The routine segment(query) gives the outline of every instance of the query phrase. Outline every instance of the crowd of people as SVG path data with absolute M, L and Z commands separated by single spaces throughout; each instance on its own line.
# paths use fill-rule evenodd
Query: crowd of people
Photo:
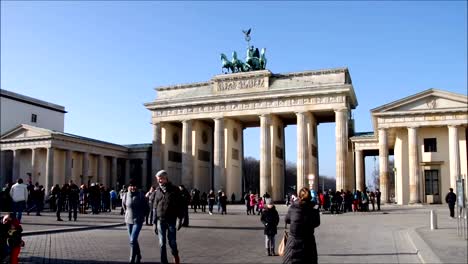
M 214 190 L 202 193 L 197 189 L 193 189 L 189 192 L 184 185 L 175 186 L 169 181 L 167 171 L 161 170 L 155 175 L 158 185 L 152 186 L 148 192 L 141 191 L 133 180 L 118 193 L 114 189 L 98 184 L 92 184 L 88 187 L 84 183 L 79 187 L 71 180 L 61 187 L 57 184 L 50 190 L 48 198 L 44 199 L 45 189 L 38 183 L 24 184 L 21 178 L 13 185 L 8 185 L 1 191 L 1 210 L 13 212 L 2 217 L 0 223 L 0 259 L 9 258 L 10 263 L 17 263 L 20 250 L 24 243 L 21 237 L 22 230 L 21 223 L 23 210 L 28 213 L 35 211 L 39 217 L 44 207 L 44 200 L 49 203 L 50 210 L 56 212 L 58 221 L 63 221 L 60 216 L 61 212 L 68 211 L 69 221 L 76 221 L 78 212 L 85 215 L 90 208 L 93 214 L 114 210 L 121 201 L 121 213 L 124 217 L 128 232 L 130 245 L 129 263 L 141 263 L 142 255 L 138 241 L 139 234 L 144 223 L 152 226 L 160 246 L 161 263 L 168 263 L 166 248 L 168 243 L 175 263 L 181 263 L 175 233 L 184 226 L 189 227 L 189 207 L 195 213 L 199 210 L 206 214 L 206 205 L 208 205 L 208 213 L 212 215 L 216 203 L 218 213 L 227 214 L 228 199 L 224 191 L 220 190 L 215 194 Z M 304 187 L 296 194 L 287 195 L 285 204 L 289 207 L 285 219 L 285 230 L 289 224 L 289 234 L 281 254 L 283 258 L 283 263 L 318 263 L 317 250 L 314 231 L 320 224 L 320 211 L 335 214 L 350 212 L 366 212 L 372 210 L 380 210 L 380 189 L 374 191 L 334 191 L 316 192 Z M 265 247 L 268 256 L 276 256 L 276 236 L 280 218 L 270 195 L 266 192 L 262 196 L 251 191 L 242 197 L 245 203 L 247 215 L 260 215 L 260 222 L 264 225 Z M 456 196 L 451 188 L 446 198 L 452 218 Z M 231 197 L 231 202 L 236 202 L 234 193 Z
M 363 191 L 357 190 L 349 191 L 349 190 L 334 191 L 330 189 L 324 192 L 320 191 L 317 194 L 315 191 L 311 191 L 312 201 L 318 205 L 321 211 L 327 211 L 333 214 L 337 214 L 349 212 L 365 212 L 370 211 L 370 206 L 372 206 L 372 211 L 380 211 L 381 201 L 381 191 L 377 188 L 375 192 L 367 190 Z

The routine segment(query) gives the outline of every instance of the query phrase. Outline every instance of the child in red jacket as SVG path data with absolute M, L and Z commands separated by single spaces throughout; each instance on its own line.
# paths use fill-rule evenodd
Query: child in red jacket
M 6 235 L 6 240 L 9 251 L 10 259 L 10 264 L 15 264 L 19 263 L 19 259 L 20 249 L 24 246 L 24 242 L 22 239 L 22 232 L 23 230 L 19 221 L 14 214 L 10 213 L 10 214 L 4 216 L 2 220 L 3 225 L 7 227 L 8 231 Z

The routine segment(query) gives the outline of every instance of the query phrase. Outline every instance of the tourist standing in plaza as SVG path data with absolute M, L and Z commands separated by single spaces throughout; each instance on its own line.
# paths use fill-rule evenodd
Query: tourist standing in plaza
M 201 204 L 201 208 L 202 212 L 206 212 L 206 206 L 208 201 L 206 200 L 208 199 L 207 196 L 206 192 L 203 192 L 201 195 L 200 202 Z
M 215 194 L 213 190 L 210 190 L 210 191 L 208 195 L 208 200 L 209 214 L 212 215 L 213 213 L 213 209 L 215 202 L 216 199 Z
M 221 214 L 227 214 L 227 205 L 228 199 L 225 193 L 226 192 L 222 192 L 222 193 L 219 199 L 220 199 L 221 209 L 222 207 Z
M 189 211 L 188 207 L 191 201 L 191 197 L 190 194 L 184 185 L 180 185 L 179 188 L 182 199 L 181 199 L 183 211 L 184 212 L 183 219 L 183 225 L 184 227 L 188 227 L 189 225 Z
M 176 232 L 182 227 L 182 223 L 184 212 L 182 197 L 179 188 L 168 181 L 168 175 L 166 171 L 161 170 L 156 173 L 157 181 L 159 185 L 156 189 L 153 202 L 156 215 L 154 225 L 154 232 L 158 236 L 160 248 L 161 264 L 167 264 L 168 262 L 166 248 L 166 241 L 168 240 L 171 251 L 174 258 L 174 263 L 179 264 L 180 260 L 176 238 Z
M 149 191 L 145 194 L 145 198 L 147 199 L 149 207 L 149 211 L 145 218 L 146 220 L 146 225 L 152 225 L 154 217 L 153 203 L 155 192 L 155 186 L 151 186 Z
M 380 211 L 381 197 L 381 193 L 379 189 L 377 188 L 375 193 L 377 206 L 377 210 Z
M 61 218 L 61 213 L 65 198 L 65 193 L 61 190 L 65 187 L 60 188 L 58 184 L 56 184 L 54 188 L 55 193 L 56 192 L 55 196 L 56 214 L 57 221 L 63 221 Z
M 247 215 L 251 214 L 250 213 L 250 194 L 248 193 L 247 192 L 244 196 L 244 203 L 245 201 Z
M 147 201 L 145 197 L 144 193 L 138 190 L 135 182 L 131 180 L 129 185 L 128 190 L 123 197 L 122 203 L 122 207 L 125 213 L 125 221 L 128 230 L 130 243 L 130 263 L 140 263 L 142 257 L 138 241 L 139 234 L 142 228 L 146 213 L 149 210 Z
M 454 211 L 456 200 L 456 195 L 453 191 L 453 188 L 449 188 L 449 194 L 448 192 L 445 199 L 448 205 L 450 212 L 450 217 L 453 218 L 454 218 Z
M 119 197 L 121 201 L 122 201 L 122 200 L 124 196 L 127 191 L 127 187 L 124 185 L 123 185 L 121 190 L 119 192 Z M 122 206 L 120 214 L 122 215 L 124 214 L 124 210 Z
M 251 192 L 249 197 L 250 201 L 250 213 L 253 215 L 255 215 L 256 199 L 256 195 L 252 192 Z
M 279 215 L 271 199 L 266 199 L 267 203 L 266 207 L 261 215 L 261 222 L 263 223 L 264 227 L 265 243 L 265 247 L 267 251 L 267 256 L 275 256 L 275 237 L 277 233 L 277 226 L 279 223 Z
M 314 233 L 314 229 L 320 225 L 320 217 L 319 210 L 315 208 L 313 203 L 311 201 L 311 197 L 309 189 L 304 186 L 299 192 L 298 201 L 292 204 L 289 208 L 285 220 L 286 226 L 290 223 L 289 233 L 289 237 L 287 241 L 286 248 L 283 258 L 283 263 L 318 263 L 317 248 Z
M 77 222 L 77 218 L 78 206 L 79 202 L 80 190 L 78 186 L 71 180 L 70 179 L 69 184 L 68 204 L 69 221 L 71 221 L 73 215 L 73 220 Z
M 21 223 L 22 213 L 26 207 L 26 205 L 28 198 L 28 194 L 27 185 L 23 184 L 23 181 L 20 177 L 17 181 L 17 183 L 13 185 L 10 191 L 10 195 L 12 199 L 13 203 L 13 212 L 15 215 L 16 219 Z

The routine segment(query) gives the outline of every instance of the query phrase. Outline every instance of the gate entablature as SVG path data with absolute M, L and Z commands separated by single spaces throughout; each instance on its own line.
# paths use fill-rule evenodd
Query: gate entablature
M 278 74 L 274 74 L 267 70 L 219 75 L 215 76 L 208 82 L 168 86 L 155 88 L 159 97 L 154 101 L 144 105 L 153 112 L 153 122 L 172 121 L 187 119 L 196 119 L 211 118 L 215 116 L 226 116 L 237 117 L 249 115 L 292 113 L 300 111 L 328 111 L 333 114 L 334 109 L 353 109 L 358 105 L 347 67 L 334 69 Z

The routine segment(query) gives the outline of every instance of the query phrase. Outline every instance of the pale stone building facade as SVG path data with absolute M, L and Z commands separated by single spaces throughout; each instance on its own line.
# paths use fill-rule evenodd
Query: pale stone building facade
M 243 73 L 218 75 L 206 82 L 160 87 L 156 88 L 158 97 L 144 106 L 152 113 L 153 132 L 153 144 L 119 145 L 65 133 L 59 130 L 20 124 L 2 135 L 0 143 L 0 184 L 21 177 L 44 184 L 48 191 L 53 184 L 62 184 L 71 179 L 79 183 L 99 182 L 107 186 L 119 187 L 134 178 L 146 189 L 152 184 L 157 170 L 166 169 L 173 184 L 184 184 L 188 189 L 197 188 L 203 191 L 223 189 L 229 197 L 233 193 L 239 198 L 245 190 L 242 185 L 244 146 L 243 130 L 248 127 L 260 127 L 260 138 L 256 141 L 260 150 L 260 193 L 269 192 L 276 201 L 284 198 L 285 150 L 284 127 L 293 124 L 297 125 L 297 187 L 307 186 L 318 189 L 318 143 L 317 124 L 335 121 L 336 163 L 336 190 L 366 189 L 364 156 L 379 156 L 380 187 L 383 201 L 389 203 L 391 196 L 399 204 L 446 202 L 442 199 L 450 186 L 454 188 L 456 178 L 467 173 L 467 96 L 433 89 L 416 94 L 371 110 L 374 132 L 355 133 L 351 111 L 358 105 L 348 68 L 277 74 L 265 70 Z M 395 172 L 395 186 L 390 186 L 388 177 L 391 169 Z M 394 168 L 389 168 L 389 155 L 394 155 Z
M 2 89 L 0 89 L 0 136 L 20 124 L 25 124 L 49 129 L 62 132 L 64 131 L 64 126 L 65 108 L 62 106 L 30 97 Z
M 445 195 L 450 187 L 456 190 L 456 181 L 460 176 L 466 179 L 467 171 L 467 153 L 468 101 L 467 96 L 434 89 L 430 89 L 422 92 L 382 106 L 371 110 L 374 129 L 374 133 L 365 133 L 351 137 L 356 163 L 356 188 L 364 191 L 365 185 L 364 156 L 369 155 L 379 155 L 380 186 L 383 201 L 390 202 L 390 197 L 394 196 L 397 204 L 434 203 L 445 203 Z M 388 185 L 389 169 L 388 165 L 389 153 L 394 153 L 394 162 L 395 186 Z
M 267 70 L 220 75 L 215 76 L 207 82 L 161 87 L 156 88 L 158 96 L 156 100 L 145 105 L 152 112 L 153 130 L 152 166 L 154 174 L 160 167 L 168 170 L 171 180 L 177 184 L 183 184 L 206 191 L 209 185 L 215 190 L 223 189 L 228 195 L 234 194 L 241 198 L 242 190 L 243 129 L 247 127 L 260 127 L 260 137 L 257 142 L 260 149 L 260 194 L 271 193 L 274 200 L 281 200 L 284 196 L 284 179 L 285 155 L 284 126 L 297 123 L 297 185 L 317 188 L 318 170 L 318 158 L 317 125 L 322 122 L 336 122 L 336 164 L 337 188 L 354 189 L 353 158 L 348 141 L 348 134 L 353 133 L 351 115 L 351 111 L 358 105 L 349 73 L 346 68 L 281 74 L 274 74 Z M 208 183 L 207 179 L 213 179 L 212 185 Z

